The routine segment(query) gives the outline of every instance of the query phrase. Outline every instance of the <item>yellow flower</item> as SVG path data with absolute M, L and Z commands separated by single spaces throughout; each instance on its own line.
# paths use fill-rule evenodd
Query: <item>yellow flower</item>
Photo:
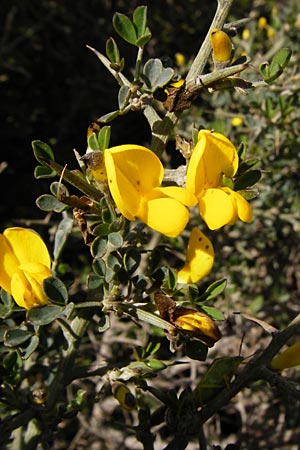
M 295 366 L 300 365 L 300 343 L 295 343 L 282 352 L 281 354 L 273 358 L 271 362 L 271 366 L 273 369 L 280 370 L 280 371 L 286 368 L 294 367 Z
M 198 135 L 198 141 L 193 151 L 187 171 L 186 186 L 187 190 L 191 191 L 197 197 L 200 215 L 210 229 L 214 230 L 228 224 L 234 224 L 238 218 L 245 222 L 250 222 L 252 219 L 252 209 L 246 200 L 238 193 L 229 188 L 222 185 L 223 174 L 229 178 L 233 177 L 236 173 L 238 168 L 238 154 L 233 144 L 223 135 L 219 133 L 207 130 L 201 130 Z
M 267 23 L 267 19 L 263 16 L 261 16 L 258 20 L 258 28 L 259 30 L 263 30 L 266 27 Z
M 243 120 L 241 117 L 236 116 L 232 118 L 231 121 L 231 125 L 235 127 L 239 127 L 241 124 L 242 126 Z
M 190 237 L 187 248 L 186 260 L 184 265 L 182 269 L 178 272 L 178 279 L 177 277 L 179 283 L 195 283 L 207 275 L 211 270 L 213 266 L 214 260 L 214 250 L 211 242 L 199 229 L 195 227 L 192 231 Z
M 193 194 L 180 187 L 174 186 L 164 187 L 160 187 L 163 177 L 163 166 L 158 157 L 150 150 L 144 147 L 137 145 L 121 145 L 104 150 L 104 157 L 109 189 L 118 209 L 128 220 L 133 221 L 139 219 L 155 230 L 169 237 L 175 237 L 181 233 L 185 227 L 189 219 L 189 212 L 186 206 L 192 206 L 196 204 L 196 199 Z
M 51 260 L 46 246 L 40 236 L 31 230 L 19 227 L 5 229 L 4 234 L 0 234 L 0 286 L 7 292 L 12 295 L 18 305 L 27 309 L 46 304 L 48 300 L 42 289 L 43 280 L 51 276 L 50 268 Z

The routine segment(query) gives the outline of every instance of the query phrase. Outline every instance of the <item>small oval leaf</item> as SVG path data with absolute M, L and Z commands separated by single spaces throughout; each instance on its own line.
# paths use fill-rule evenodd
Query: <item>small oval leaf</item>
M 28 313 L 28 320 L 36 325 L 41 326 L 47 325 L 51 323 L 63 314 L 63 309 L 61 306 L 55 305 L 47 305 L 40 307 L 31 309 Z
M 64 284 L 59 278 L 53 277 L 47 277 L 43 282 L 43 289 L 47 297 L 52 301 L 59 304 L 60 305 L 64 305 L 67 303 L 68 297 L 68 293 L 66 288 Z
M 33 336 L 33 333 L 27 330 L 21 329 L 11 329 L 6 331 L 4 338 L 4 345 L 10 347 L 21 345 Z
M 129 18 L 125 15 L 120 13 L 115 13 L 114 17 L 113 18 L 113 25 L 117 33 L 126 41 L 131 44 L 135 45 L 136 43 L 137 37 L 135 28 L 133 24 Z

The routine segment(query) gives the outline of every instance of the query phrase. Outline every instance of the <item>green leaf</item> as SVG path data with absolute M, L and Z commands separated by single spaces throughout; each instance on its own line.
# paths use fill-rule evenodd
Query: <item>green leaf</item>
M 133 45 L 136 45 L 137 36 L 135 28 L 133 24 L 129 18 L 125 15 L 120 13 L 115 13 L 114 17 L 113 18 L 113 25 L 116 31 L 124 40 Z
M 101 128 L 98 135 L 98 143 L 101 151 L 103 151 L 109 147 L 111 134 L 111 127 L 109 126 L 105 126 Z
M 139 47 L 144 47 L 147 42 L 151 39 L 152 35 L 149 29 L 147 27 L 147 30 L 145 34 L 138 39 L 137 38 L 136 45 Z
M 88 138 L 88 146 L 91 150 L 96 151 L 100 150 L 96 133 L 93 132 Z
M 120 54 L 119 49 L 115 41 L 111 36 L 106 42 L 106 54 L 110 61 L 115 64 L 119 64 L 120 62 Z
M 104 260 L 100 257 L 99 258 L 95 258 L 93 261 L 92 266 L 95 273 L 96 274 L 101 277 L 104 277 L 106 273 L 106 265 Z
M 57 303 L 60 305 L 64 305 L 67 303 L 68 297 L 68 293 L 66 288 L 64 284 L 59 278 L 53 277 L 47 277 L 43 282 L 43 289 L 46 295 L 49 299 L 55 303 Z
M 40 307 L 31 309 L 28 313 L 28 320 L 38 326 L 42 326 L 47 325 L 51 323 L 63 314 L 63 309 L 61 306 L 55 305 L 47 305 Z
M 41 210 L 46 211 L 50 211 L 61 212 L 67 208 L 68 208 L 68 206 L 61 202 L 55 197 L 51 195 L 47 194 L 42 195 L 36 199 L 36 204 Z
M 98 122 L 107 123 L 111 121 L 117 117 L 119 116 L 120 112 L 119 110 L 115 110 L 117 111 L 113 111 L 102 116 L 97 120 Z
M 123 239 L 120 233 L 115 232 L 108 234 L 108 241 L 113 247 L 118 248 L 122 246 L 123 244 Z
M 141 255 L 139 251 L 134 248 L 129 248 L 124 255 L 123 259 L 124 265 L 124 267 L 128 274 L 133 274 L 139 265 L 141 260 Z
M 225 290 L 227 283 L 227 278 L 223 278 L 223 279 L 218 280 L 211 284 L 206 290 L 198 299 L 197 303 L 201 303 L 201 302 L 210 300 L 221 294 Z
M 283 48 L 279 50 L 278 50 L 273 57 L 270 66 L 270 74 L 272 75 L 273 72 L 276 72 L 278 66 L 283 70 L 288 64 L 290 60 L 292 54 L 292 50 L 288 48 Z
M 135 10 L 133 14 L 133 22 L 136 32 L 137 38 L 139 38 L 144 35 L 145 31 L 146 31 L 147 21 L 147 6 L 140 6 L 135 9 Z
M 257 183 L 260 180 L 261 176 L 261 171 L 259 170 L 249 170 L 240 176 L 235 183 L 235 190 L 237 191 L 242 190 Z
M 124 85 L 119 89 L 118 96 L 118 101 L 119 109 L 122 111 L 127 105 L 129 101 L 131 92 L 129 87 Z
M 201 310 L 204 312 L 208 315 L 215 320 L 224 320 L 224 316 L 222 312 L 219 310 L 213 307 L 205 306 L 201 306 Z
M 101 237 L 97 237 L 93 242 L 91 246 L 91 253 L 94 258 L 100 258 L 104 256 L 107 250 L 107 241 Z
M 39 336 L 35 335 L 31 337 L 31 339 L 29 344 L 25 351 L 24 356 L 23 354 L 22 359 L 26 360 L 27 359 L 35 352 L 39 344 Z
M 69 218 L 70 217 L 65 217 L 65 218 L 61 220 L 56 230 L 54 244 L 54 248 L 53 252 L 54 260 L 57 261 L 60 256 L 65 245 L 68 237 L 70 234 L 72 230 L 73 224 L 73 219 Z
M 57 175 L 56 171 L 55 171 L 48 167 L 44 166 L 36 166 L 34 170 L 34 176 L 36 179 L 51 178 Z
M 35 140 L 32 142 L 32 146 L 35 157 L 39 163 L 40 162 L 43 165 L 45 165 L 43 158 L 54 160 L 54 154 L 50 146 L 47 144 L 39 140 Z
M 171 80 L 174 74 L 174 70 L 170 67 L 164 68 L 160 59 L 156 58 L 155 59 L 151 59 L 147 61 L 144 67 L 143 72 L 143 76 L 146 85 L 148 89 L 152 92 L 156 91 L 155 90 L 164 86 Z
M 12 347 L 21 345 L 33 336 L 33 333 L 27 330 L 21 329 L 9 329 L 5 334 L 4 341 L 4 345 L 8 347 Z

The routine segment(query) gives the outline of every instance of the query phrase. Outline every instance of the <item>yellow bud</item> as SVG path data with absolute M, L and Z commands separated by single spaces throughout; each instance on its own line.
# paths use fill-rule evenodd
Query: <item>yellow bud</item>
M 182 67 L 185 63 L 185 57 L 181 52 L 180 54 L 179 52 L 175 54 L 175 56 L 176 64 L 180 67 Z
M 247 40 L 250 38 L 250 30 L 247 28 L 245 28 L 242 33 L 242 39 L 246 41 Z
M 265 17 L 261 16 L 258 20 L 258 28 L 259 30 L 263 30 L 266 27 L 267 23 L 267 19 Z
M 241 125 L 242 125 L 243 121 L 244 120 L 240 117 L 233 117 L 231 120 L 231 124 L 233 127 L 237 127 Z
M 112 386 L 113 395 L 119 403 L 122 408 L 128 411 L 129 411 L 133 410 L 136 406 L 136 400 L 135 398 L 129 389 L 126 385 L 120 382 L 114 382 Z
M 295 344 L 289 347 L 285 350 L 279 355 L 273 358 L 271 362 L 271 368 L 277 370 L 281 370 L 299 365 L 300 365 L 300 343 L 295 343 Z
M 210 36 L 211 43 L 213 51 L 213 58 L 215 62 L 225 63 L 230 61 L 232 52 L 232 43 L 230 38 L 226 33 L 221 30 L 213 29 Z

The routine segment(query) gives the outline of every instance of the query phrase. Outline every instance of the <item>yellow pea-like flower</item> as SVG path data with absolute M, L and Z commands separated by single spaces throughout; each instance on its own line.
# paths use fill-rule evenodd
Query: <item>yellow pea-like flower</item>
M 43 280 L 51 276 L 50 266 L 51 262 L 47 247 L 39 235 L 32 230 L 19 227 L 7 228 L 0 236 L 0 286 L 13 297 L 16 303 L 20 306 L 29 309 L 35 307 L 44 305 L 49 301 L 42 288 Z
M 211 43 L 213 52 L 213 58 L 215 65 L 217 69 L 224 67 L 230 63 L 233 48 L 231 40 L 227 33 L 221 30 L 213 29 L 211 33 L 210 38 Z

